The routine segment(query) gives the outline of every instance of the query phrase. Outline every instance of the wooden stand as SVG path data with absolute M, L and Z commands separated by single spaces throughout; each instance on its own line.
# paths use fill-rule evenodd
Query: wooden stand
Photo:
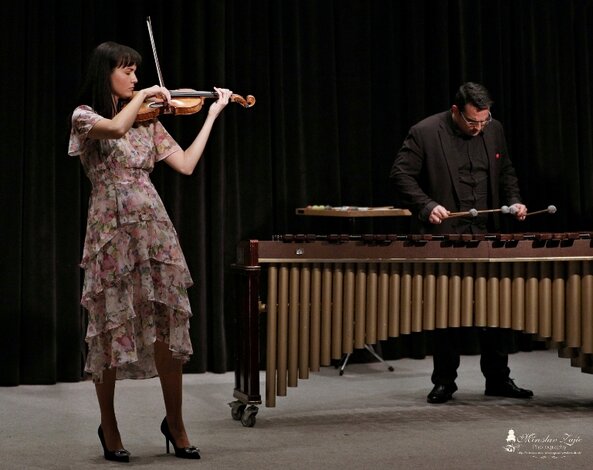
M 313 207 L 301 208 L 296 208 L 296 215 L 341 218 L 347 218 L 349 222 L 348 230 L 351 234 L 355 234 L 358 230 L 356 221 L 363 218 L 382 217 L 392 217 L 411 216 L 411 212 L 407 209 L 395 208 L 390 206 L 382 207 L 352 207 L 349 206 L 345 207 L 311 208 Z

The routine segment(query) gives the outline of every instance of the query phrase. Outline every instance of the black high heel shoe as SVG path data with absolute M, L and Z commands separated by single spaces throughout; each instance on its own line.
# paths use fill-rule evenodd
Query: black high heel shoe
M 166 439 L 166 446 L 167 454 L 170 454 L 169 442 L 172 444 L 175 452 L 175 456 L 179 458 L 192 459 L 200 459 L 201 457 L 199 451 L 199 449 L 193 446 L 182 448 L 177 447 L 170 432 L 167 421 L 165 416 L 161 424 L 161 431 Z
M 103 427 L 99 426 L 98 431 L 98 435 L 103 448 L 104 456 L 106 460 L 121 462 L 129 462 L 130 452 L 123 448 L 115 451 L 111 451 L 107 449 L 102 428 Z

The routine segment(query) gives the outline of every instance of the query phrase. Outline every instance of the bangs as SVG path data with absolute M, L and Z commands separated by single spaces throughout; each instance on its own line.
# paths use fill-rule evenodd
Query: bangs
M 141 65 L 142 59 L 140 55 L 136 51 L 132 50 L 130 51 L 126 51 L 121 55 L 117 61 L 116 66 L 117 68 L 122 67 L 126 67 L 134 65 L 138 67 Z
M 112 68 L 127 67 L 134 65 L 138 67 L 141 65 L 142 59 L 141 55 L 134 49 L 130 47 L 123 45 L 115 43 L 108 43 L 112 46 L 110 52 Z

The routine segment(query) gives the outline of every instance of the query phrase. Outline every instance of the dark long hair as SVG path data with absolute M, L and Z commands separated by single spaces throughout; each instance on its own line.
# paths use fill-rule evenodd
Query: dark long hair
M 111 118 L 116 114 L 117 110 L 113 102 L 110 78 L 112 72 L 115 68 L 135 65 L 139 67 L 142 61 L 141 55 L 133 48 L 110 41 L 107 41 L 97 46 L 93 51 L 89 60 L 86 76 L 81 89 L 78 102 L 79 105 L 84 104 L 91 106 L 95 112 L 106 118 Z

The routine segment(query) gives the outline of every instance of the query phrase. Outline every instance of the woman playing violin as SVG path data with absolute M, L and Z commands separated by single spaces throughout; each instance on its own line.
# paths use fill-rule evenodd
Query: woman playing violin
M 88 352 L 85 370 L 93 376 L 100 412 L 99 436 L 106 459 L 127 462 L 130 454 L 123 446 L 114 410 L 115 379 L 159 377 L 164 398 L 166 415 L 160 425 L 168 447 L 172 442 L 177 457 L 200 459 L 199 450 L 190 444 L 182 418 L 182 365 L 192 354 L 188 320 L 192 315 L 186 289 L 193 284 L 175 229 L 149 176 L 156 162 L 163 161 L 182 174 L 191 175 L 202 155 L 215 120 L 227 104 L 232 93 L 227 89 L 215 88 L 219 98 L 209 108 L 207 116 L 193 143 L 184 151 L 156 118 L 136 123 L 137 114 L 146 99 L 155 98 L 168 102 L 172 98 L 166 88 L 154 86 L 136 91 L 136 70 L 142 58 L 134 49 L 112 42 L 104 42 L 92 52 L 79 106 L 73 111 L 68 154 L 79 157 L 92 186 L 89 204 L 86 236 L 81 265 L 85 272 L 81 303 L 88 312 L 87 344 Z

